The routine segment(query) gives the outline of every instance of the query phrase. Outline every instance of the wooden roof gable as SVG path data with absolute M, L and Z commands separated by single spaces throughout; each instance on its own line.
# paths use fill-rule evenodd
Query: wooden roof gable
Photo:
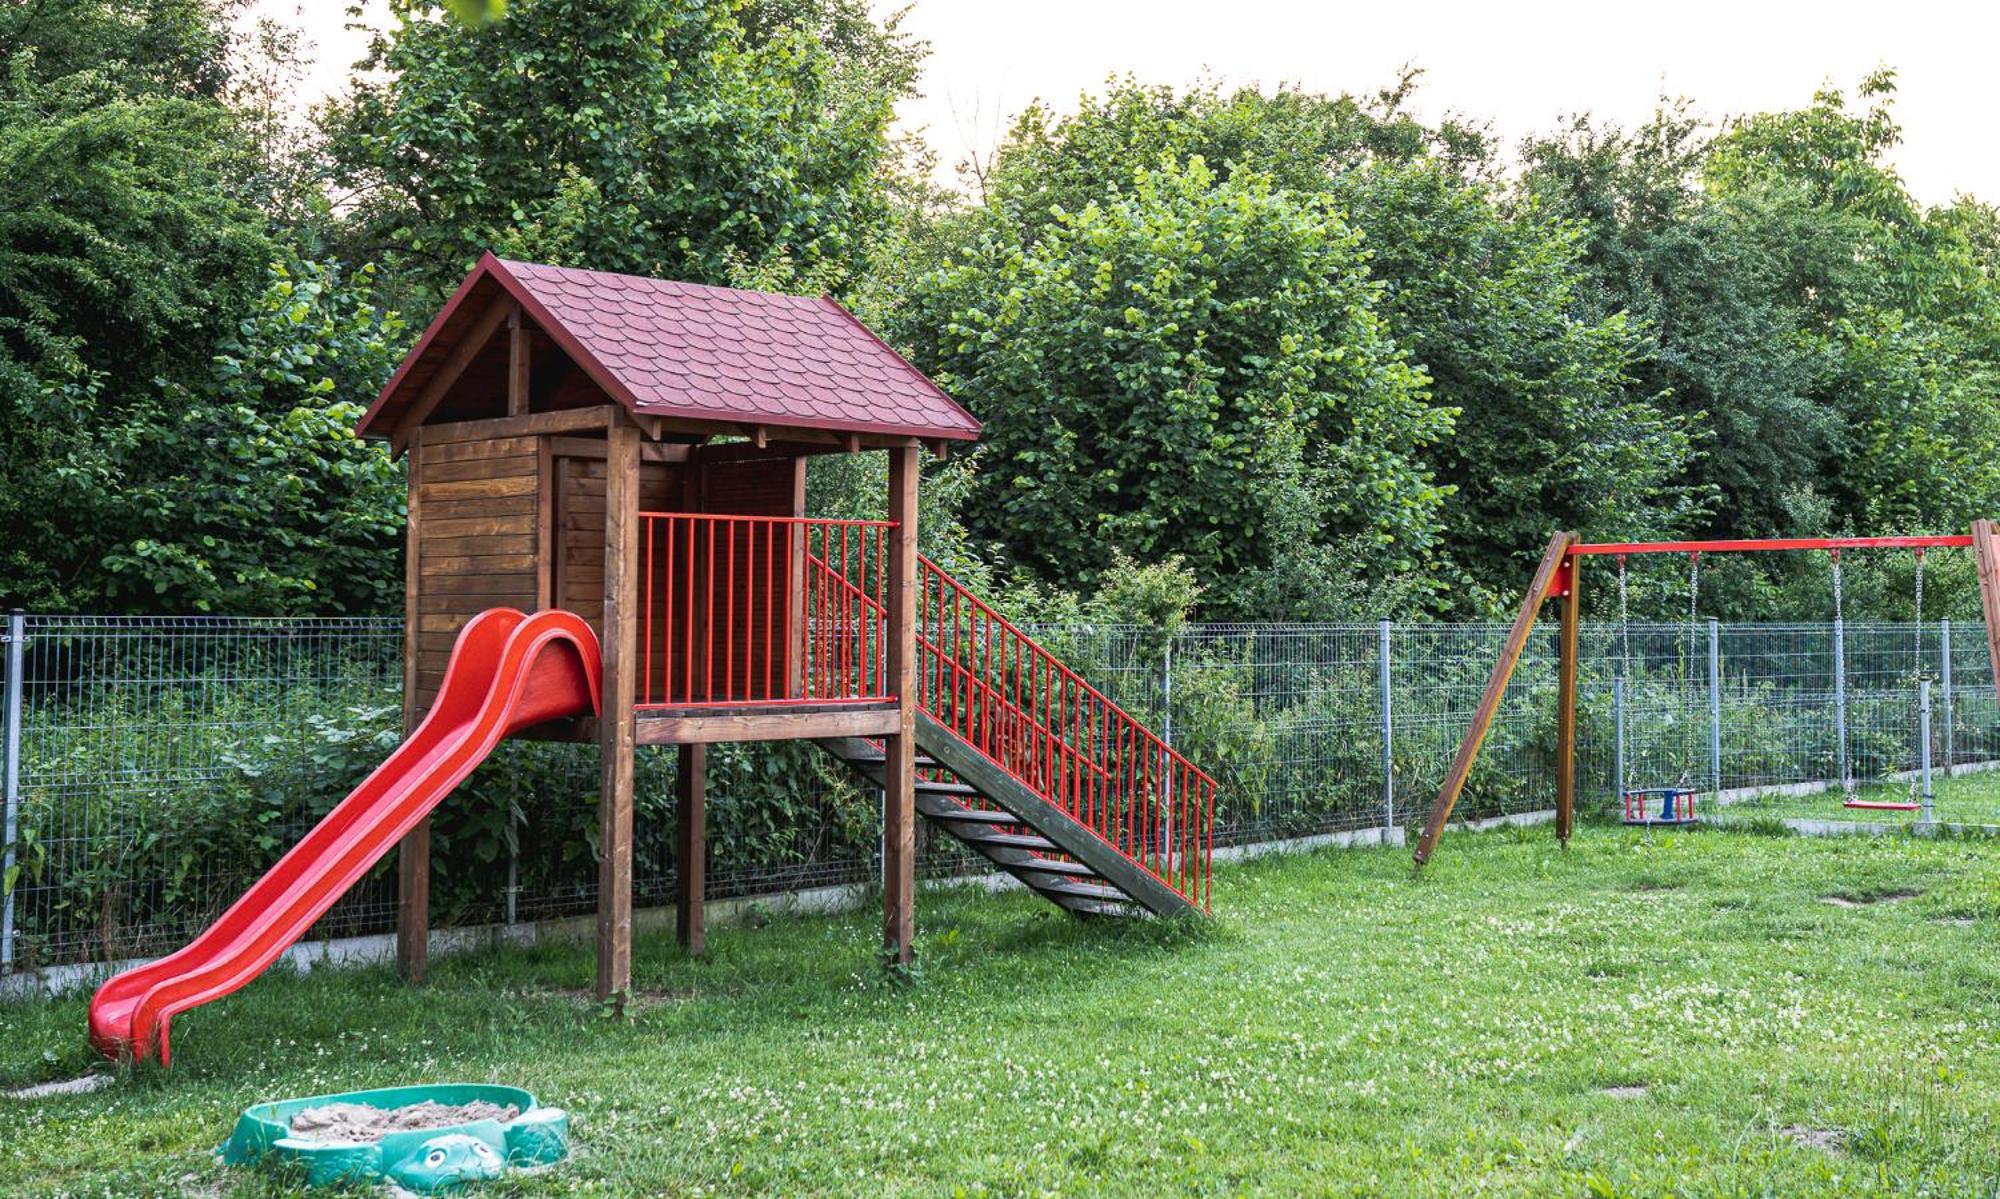
M 359 423 L 361 436 L 391 437 L 426 418 L 517 308 L 602 391 L 637 415 L 733 426 L 810 429 L 843 434 L 967 441 L 978 437 L 979 422 L 835 301 L 510 261 L 486 253 L 437 315 Z

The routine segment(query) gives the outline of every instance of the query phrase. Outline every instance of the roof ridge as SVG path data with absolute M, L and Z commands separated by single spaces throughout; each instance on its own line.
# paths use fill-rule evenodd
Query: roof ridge
M 598 269 L 500 258 L 496 256 L 495 261 L 510 267 L 522 267 L 575 274 L 602 275 L 657 286 L 663 285 L 736 295 L 816 303 L 816 297 L 803 294 L 732 286 Z

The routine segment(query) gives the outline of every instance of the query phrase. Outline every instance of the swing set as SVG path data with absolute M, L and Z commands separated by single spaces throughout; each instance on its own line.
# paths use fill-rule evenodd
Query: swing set
M 2000 663 L 2000 527 L 1985 519 L 1974 521 L 1971 535 L 1753 539 L 1650 542 L 1586 543 L 1570 532 L 1557 532 L 1550 540 L 1432 809 L 1413 857 L 1419 868 L 1431 857 L 1468 778 L 1545 601 L 1559 599 L 1556 836 L 1565 845 L 1573 828 L 1581 566 L 1588 557 L 1609 557 L 1616 561 L 1619 594 L 1620 678 L 1629 678 L 1631 657 L 1626 565 L 1633 555 L 1684 554 L 1689 562 L 1688 619 L 1681 661 L 1682 747 L 1680 778 L 1668 785 L 1634 786 L 1630 778 L 1618 779 L 1625 823 L 1640 826 L 1685 826 L 1696 822 L 1698 793 L 1693 767 L 1693 661 L 1699 617 L 1700 570 L 1704 555 L 1746 552 L 1824 552 L 1830 562 L 1836 626 L 1845 619 L 1841 551 L 1870 550 L 1906 551 L 1914 554 L 1917 614 L 1916 669 L 1921 674 L 1924 553 L 1934 549 L 1973 549 L 1977 560 L 1979 589 L 1990 654 Z M 1908 800 L 1864 800 L 1854 796 L 1843 724 L 1839 733 L 1843 802 L 1848 808 L 1914 811 L 1920 806 L 1914 793 Z M 1844 671 L 1844 661 L 1836 654 L 1835 672 Z

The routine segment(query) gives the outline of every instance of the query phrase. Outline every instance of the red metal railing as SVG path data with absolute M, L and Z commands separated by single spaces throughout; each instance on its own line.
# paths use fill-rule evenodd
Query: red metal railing
M 1202 909 L 1208 909 L 1215 781 L 928 559 L 920 559 L 917 676 L 921 709 Z
M 887 672 L 886 583 L 889 522 L 641 512 L 640 636 L 642 652 L 638 705 L 641 709 L 759 708 L 893 702 Z M 1198 906 L 1208 908 L 1215 781 L 926 558 L 919 561 L 916 673 L 919 707 L 999 766 Z
M 652 710 L 721 707 L 735 709 L 889 702 L 881 613 L 889 522 L 646 512 L 640 513 L 640 673 L 638 707 Z

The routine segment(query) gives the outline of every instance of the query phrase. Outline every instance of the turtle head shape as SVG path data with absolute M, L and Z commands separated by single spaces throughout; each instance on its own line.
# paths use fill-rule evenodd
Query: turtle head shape
M 485 1140 L 460 1133 L 448 1133 L 424 1140 L 410 1153 L 387 1167 L 385 1173 L 396 1183 L 414 1192 L 427 1193 L 452 1189 L 467 1182 L 500 1178 L 506 1162 Z

